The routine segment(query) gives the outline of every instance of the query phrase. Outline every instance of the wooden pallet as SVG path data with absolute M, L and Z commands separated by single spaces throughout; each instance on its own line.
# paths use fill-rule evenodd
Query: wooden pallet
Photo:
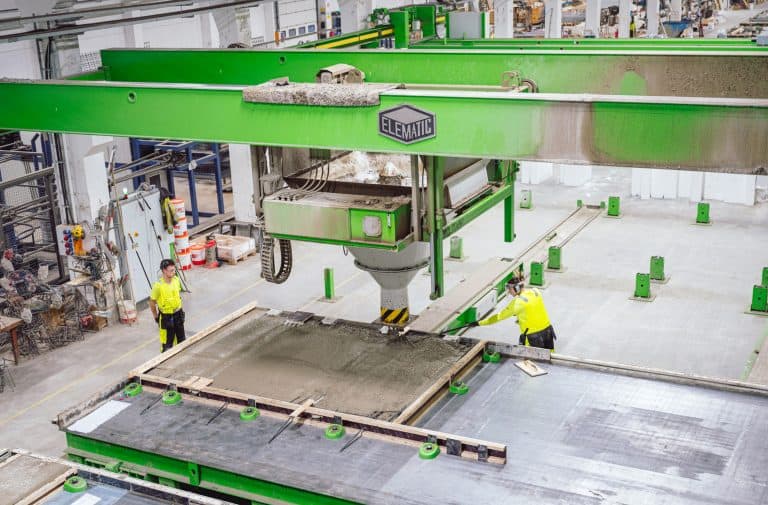
M 251 249 L 242 254 L 234 258 L 228 259 L 220 259 L 231 265 L 235 265 L 239 262 L 257 253 L 257 249 Z

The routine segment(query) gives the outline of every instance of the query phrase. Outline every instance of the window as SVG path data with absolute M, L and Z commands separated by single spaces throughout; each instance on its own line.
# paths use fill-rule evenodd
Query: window
M 286 38 L 286 32 L 284 31 L 280 31 L 280 38 L 281 40 L 285 40 Z
M 291 28 L 290 30 L 289 28 L 288 34 L 289 38 L 295 37 L 296 35 L 296 30 L 295 28 Z
M 316 29 L 316 26 L 313 24 L 311 24 L 307 26 L 307 32 L 310 33 L 315 33 Z
M 305 35 L 306 33 L 306 28 L 302 26 L 298 28 L 298 34 L 301 35 Z

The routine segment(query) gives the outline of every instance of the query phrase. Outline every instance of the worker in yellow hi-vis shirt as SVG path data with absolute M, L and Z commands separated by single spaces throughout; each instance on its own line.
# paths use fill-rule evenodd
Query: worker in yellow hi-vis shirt
M 544 348 L 554 350 L 554 343 L 556 336 L 549 319 L 540 290 L 533 288 L 524 288 L 524 279 L 520 276 L 515 276 L 506 285 L 507 292 L 512 298 L 509 304 L 500 312 L 487 318 L 470 324 L 469 326 L 484 326 L 493 324 L 505 319 L 515 316 L 520 328 L 519 344 L 529 346 Z
M 160 341 L 162 353 L 168 350 L 175 344 L 179 344 L 185 340 L 185 333 L 184 326 L 185 316 L 182 306 L 181 292 L 182 288 L 180 281 L 176 274 L 176 269 L 174 261 L 169 259 L 163 259 L 160 266 L 162 275 L 160 279 L 154 283 L 150 296 L 149 304 L 152 314 L 160 329 Z

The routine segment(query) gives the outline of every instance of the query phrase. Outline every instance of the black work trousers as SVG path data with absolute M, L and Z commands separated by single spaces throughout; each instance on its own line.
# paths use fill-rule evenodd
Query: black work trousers
M 543 330 L 533 333 L 527 333 L 520 336 L 520 345 L 526 344 L 530 346 L 554 350 L 554 341 L 557 339 L 553 328 L 551 325 Z
M 160 321 L 159 321 L 161 332 L 165 331 L 165 341 L 162 345 L 162 353 L 172 348 L 174 344 L 174 340 L 178 344 L 182 343 L 185 339 L 185 331 L 184 327 L 185 317 L 184 311 L 181 309 L 172 314 L 160 314 Z

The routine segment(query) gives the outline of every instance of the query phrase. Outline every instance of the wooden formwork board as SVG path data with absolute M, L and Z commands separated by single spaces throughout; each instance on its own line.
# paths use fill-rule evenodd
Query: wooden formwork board
M 297 420 L 314 425 L 326 426 L 340 421 L 345 427 L 364 431 L 363 436 L 383 439 L 393 443 L 402 443 L 415 446 L 433 438 L 438 445 L 445 449 L 450 442 L 461 444 L 461 453 L 455 455 L 474 460 L 482 459 L 481 455 L 486 451 L 488 455 L 487 462 L 503 465 L 506 461 L 506 445 L 432 430 L 428 430 L 395 422 L 386 421 L 284 401 L 207 386 L 196 390 L 186 387 L 167 378 L 146 374 L 142 374 L 133 378 L 150 391 L 161 392 L 172 388 L 184 395 L 185 400 L 192 401 L 226 403 L 226 408 L 235 410 L 247 406 L 254 406 L 266 414 L 286 420 L 298 410 Z

